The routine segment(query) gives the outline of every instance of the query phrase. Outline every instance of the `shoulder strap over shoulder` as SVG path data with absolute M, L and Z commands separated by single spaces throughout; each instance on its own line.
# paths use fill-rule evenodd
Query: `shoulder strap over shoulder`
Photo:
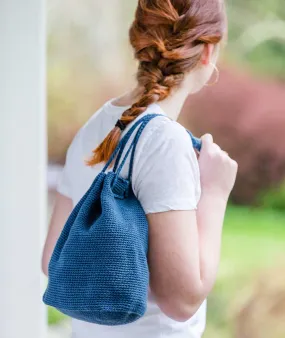
M 116 171 L 122 155 L 125 148 L 128 142 L 132 135 L 138 127 L 138 126 L 143 124 L 145 128 L 147 123 L 155 117 L 159 116 L 163 116 L 160 114 L 149 114 L 144 116 L 135 122 L 133 125 L 127 132 L 120 141 L 115 150 L 108 161 L 102 171 L 103 172 L 105 172 L 115 158 L 117 156 L 115 165 L 113 171 Z M 127 153 L 129 154 L 134 142 L 138 143 L 138 138 L 134 138 Z
M 188 130 L 187 131 L 188 133 L 191 138 L 193 146 L 196 150 L 200 152 L 202 147 L 202 143 L 201 139 L 194 137 L 192 133 Z
M 115 158 L 116 158 L 115 164 L 112 171 L 119 175 L 129 155 L 131 154 L 129 169 L 128 175 L 128 179 L 131 180 L 133 168 L 134 161 L 134 157 L 137 144 L 142 133 L 146 125 L 154 118 L 158 116 L 166 116 L 161 114 L 149 114 L 144 116 L 134 123 L 132 127 L 128 130 L 126 134 L 120 141 L 118 145 L 110 158 L 104 167 L 103 172 L 105 172 Z M 191 132 L 187 130 L 188 133 L 191 138 L 193 146 L 197 151 L 201 150 L 202 143 L 201 140 L 193 136 Z M 136 134 L 122 160 L 121 159 L 122 155 L 127 144 L 132 135 L 136 130 Z

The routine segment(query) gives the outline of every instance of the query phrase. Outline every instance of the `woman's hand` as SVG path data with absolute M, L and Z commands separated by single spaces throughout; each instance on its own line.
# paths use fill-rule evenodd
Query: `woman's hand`
M 217 196 L 227 200 L 233 188 L 236 178 L 238 166 L 236 162 L 230 158 L 226 152 L 221 149 L 218 145 L 213 142 L 213 138 L 211 134 L 207 134 L 202 137 L 202 147 L 198 161 L 199 163 L 201 179 L 201 185 L 202 193 L 210 193 Z

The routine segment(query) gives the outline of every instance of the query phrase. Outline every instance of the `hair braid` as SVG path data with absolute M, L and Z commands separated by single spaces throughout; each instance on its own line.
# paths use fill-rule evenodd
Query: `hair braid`
M 140 62 L 137 74 L 137 81 L 143 92 L 137 102 L 122 114 L 119 125 L 115 126 L 100 145 L 93 152 L 93 157 L 86 163 L 92 166 L 98 163 L 108 161 L 119 141 L 122 130 L 121 126 L 125 127 L 146 111 L 147 107 L 153 103 L 163 100 L 169 96 L 174 88 L 178 88 L 183 81 L 184 75 L 194 69 L 199 63 L 205 43 L 218 43 L 223 37 L 225 16 L 220 0 L 215 0 L 211 2 L 204 0 L 139 0 L 135 20 L 130 29 L 130 41 L 135 52 L 135 58 Z

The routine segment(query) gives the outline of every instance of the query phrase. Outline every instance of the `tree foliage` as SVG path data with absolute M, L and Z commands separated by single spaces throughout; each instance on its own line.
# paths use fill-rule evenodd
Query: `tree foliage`
M 285 11 L 284 0 L 265 0 L 261 1 L 253 0 L 228 0 L 227 9 L 229 20 L 229 38 L 227 50 L 227 57 L 241 65 L 250 67 L 255 72 L 285 80 L 285 62 L 284 58 L 285 52 Z

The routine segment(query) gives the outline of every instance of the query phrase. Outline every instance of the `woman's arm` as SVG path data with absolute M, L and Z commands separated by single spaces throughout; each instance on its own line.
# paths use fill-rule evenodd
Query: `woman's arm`
M 238 165 L 228 157 L 212 140 L 211 136 L 206 136 L 203 140 L 203 148 L 200 155 L 199 162 L 201 177 L 202 194 L 197 211 L 171 211 L 148 215 L 149 227 L 149 250 L 150 286 L 158 305 L 165 314 L 178 321 L 184 321 L 192 317 L 211 290 L 215 281 L 220 257 L 221 237 L 223 221 L 229 194 L 232 189 L 235 179 Z
M 219 261 L 222 227 L 224 214 L 226 206 L 226 202 L 216 196 L 206 195 L 202 195 L 197 212 L 195 211 L 172 211 L 161 213 L 148 215 L 149 227 L 149 250 L 150 286 L 157 303 L 163 312 L 168 316 L 179 321 L 183 321 L 192 317 L 211 290 L 215 280 Z
M 65 223 L 71 212 L 73 208 L 72 200 L 69 198 L 57 192 L 55 205 L 53 213 L 51 219 L 47 236 L 43 252 L 42 259 L 42 270 L 47 277 L 48 273 L 48 265 L 53 251 L 56 243 L 59 237 Z

